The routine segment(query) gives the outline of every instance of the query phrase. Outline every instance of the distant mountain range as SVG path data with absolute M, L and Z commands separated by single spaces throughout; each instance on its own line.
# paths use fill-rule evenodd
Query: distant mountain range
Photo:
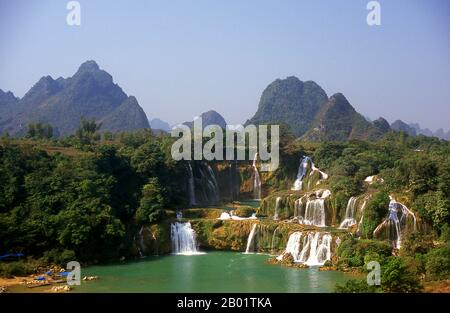
M 304 140 L 323 141 L 342 141 L 352 139 L 362 139 L 375 140 L 390 130 L 403 131 L 413 136 L 418 135 L 434 136 L 443 139 L 450 140 L 450 130 L 446 133 L 441 129 L 434 133 L 428 129 L 422 130 L 418 124 L 407 124 L 399 120 L 390 125 L 385 119 L 381 117 L 373 121 L 357 112 L 342 93 L 338 93 L 328 98 L 325 92 L 319 85 L 312 81 L 303 82 L 294 76 L 283 79 L 278 79 L 271 83 L 262 93 L 257 111 L 253 117 L 246 122 L 246 124 L 286 124 L 294 134 Z
M 288 77 L 284 79 L 277 79 L 266 88 L 262 94 L 257 112 L 246 124 L 265 124 L 274 123 L 287 125 L 296 136 L 306 140 L 320 141 L 324 140 L 337 141 L 352 139 L 374 139 L 378 138 L 391 129 L 386 119 L 381 118 L 373 122 L 369 121 L 355 110 L 342 93 L 337 93 L 329 98 L 323 89 L 316 83 L 312 81 L 303 82 L 296 77 Z
M 412 136 L 421 135 L 432 137 L 435 137 L 446 140 L 450 140 L 450 130 L 446 132 L 441 128 L 434 132 L 427 128 L 423 129 L 422 129 L 418 123 L 412 123 L 408 124 L 400 120 L 397 120 L 391 124 L 391 128 L 396 131 L 402 131 Z
M 202 126 L 203 130 L 206 126 L 213 125 L 217 125 L 221 127 L 222 128 L 226 128 L 227 123 L 226 122 L 224 118 L 217 112 L 213 110 L 209 110 L 209 111 L 203 113 L 199 116 L 202 121 Z M 183 123 L 185 125 L 191 128 L 194 126 L 194 121 L 188 121 Z
M 10 92 L 0 91 L 0 132 L 7 132 L 13 135 L 22 135 L 26 133 L 28 124 L 32 122 L 39 122 L 48 123 L 52 125 L 56 134 L 65 135 L 74 133 L 79 125 L 81 118 L 93 118 L 102 124 L 101 131 L 127 131 L 150 127 L 145 113 L 139 105 L 135 97 L 127 96 L 119 86 L 113 82 L 112 76 L 99 68 L 95 61 L 87 61 L 81 65 L 76 73 L 71 77 L 65 79 L 61 77 L 55 80 L 50 76 L 43 77 L 20 99 L 16 97 Z
M 135 97 L 126 95 L 120 87 L 114 83 L 111 75 L 100 69 L 95 61 L 84 62 L 72 77 L 54 79 L 49 76 L 42 77 L 20 100 L 13 93 L 0 90 L 0 133 L 7 132 L 12 135 L 22 135 L 26 133 L 28 124 L 32 122 L 42 122 L 52 124 L 55 134 L 61 136 L 74 133 L 79 124 L 81 118 L 93 118 L 102 124 L 101 131 L 130 131 L 143 128 L 150 128 L 161 131 L 170 132 L 171 126 L 157 117 L 149 121 Z M 261 96 L 257 111 L 245 124 L 283 124 L 289 127 L 294 135 L 304 140 L 321 141 L 343 141 L 351 139 L 363 139 L 374 140 L 391 130 L 405 132 L 413 136 L 420 135 L 433 136 L 450 141 L 450 131 L 446 132 L 442 129 L 434 132 L 428 129 L 421 129 L 419 124 L 407 124 L 399 119 L 390 125 L 383 117 L 373 121 L 357 112 L 342 93 L 338 93 L 328 97 L 324 90 L 316 83 L 312 81 L 303 82 L 296 77 L 292 76 L 284 79 L 277 79 L 267 86 Z M 200 114 L 204 127 L 214 124 L 226 128 L 226 121 L 218 112 L 211 110 Z M 187 121 L 182 123 L 193 128 L 193 121 Z
M 170 124 L 158 118 L 154 118 L 149 121 L 149 123 L 151 128 L 155 130 L 162 130 L 166 132 L 170 132 L 171 130 L 171 128 Z

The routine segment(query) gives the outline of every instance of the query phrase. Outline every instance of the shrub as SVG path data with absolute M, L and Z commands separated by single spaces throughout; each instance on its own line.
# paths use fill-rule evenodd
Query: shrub
M 26 276 L 34 272 L 34 266 L 31 264 L 21 260 L 22 261 L 17 261 L 5 263 L 0 263 L 0 277 L 12 278 L 14 276 Z
M 381 288 L 386 292 L 404 293 L 405 292 L 417 292 L 421 290 L 421 285 L 419 279 L 416 274 L 411 268 L 405 261 L 404 259 L 397 257 L 390 257 L 388 262 L 382 267 L 381 272 Z
M 389 198 L 388 194 L 382 191 L 375 193 L 367 203 L 364 214 L 364 218 L 361 227 L 362 236 L 366 238 L 372 238 L 373 232 L 378 225 L 382 220 L 382 218 L 388 213 Z
M 380 288 L 376 286 L 372 286 L 368 285 L 366 280 L 364 279 L 358 280 L 360 279 L 350 279 L 343 285 L 337 284 L 335 287 L 335 292 L 338 293 L 370 293 L 379 292 Z
M 445 246 L 431 250 L 425 257 L 426 258 L 425 262 L 425 266 L 427 279 L 432 280 L 442 280 L 450 278 L 450 244 L 446 244 Z

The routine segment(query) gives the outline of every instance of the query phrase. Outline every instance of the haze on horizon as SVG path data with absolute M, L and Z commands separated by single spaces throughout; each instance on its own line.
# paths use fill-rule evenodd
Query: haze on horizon
M 11 91 L 21 98 L 42 76 L 50 75 L 54 78 L 71 76 L 84 61 L 93 59 L 112 76 L 128 95 L 135 95 L 150 120 L 157 117 L 172 124 L 183 122 L 210 109 L 216 110 L 231 124 L 243 123 L 256 112 L 260 96 L 265 87 L 275 79 L 296 76 L 303 81 L 314 80 L 330 95 L 341 91 L 358 112 L 373 119 L 383 115 L 390 123 L 399 118 L 406 122 L 418 122 L 422 128 L 449 130 L 450 95 L 450 2 L 445 0 L 415 0 L 381 1 L 381 25 L 369 27 L 366 22 L 368 0 L 338 1 L 213 1 L 201 0 L 189 2 L 180 0 L 162 1 L 79 1 L 81 5 L 81 26 L 66 25 L 67 1 L 14 1 L 0 0 L 0 89 Z

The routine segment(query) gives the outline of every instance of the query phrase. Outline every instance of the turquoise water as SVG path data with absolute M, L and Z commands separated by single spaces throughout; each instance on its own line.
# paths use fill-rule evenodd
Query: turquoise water
M 207 254 L 191 256 L 179 256 L 173 255 L 157 257 L 151 257 L 138 261 L 125 264 L 95 266 L 83 269 L 81 275 L 86 276 L 94 275 L 99 276 L 100 280 L 83 282 L 81 286 L 76 286 L 74 292 L 289 292 L 293 293 L 308 292 L 333 292 L 336 283 L 341 283 L 350 278 L 348 274 L 335 271 L 318 271 L 318 268 L 298 269 L 266 264 L 267 255 L 247 254 L 232 252 L 208 252 Z

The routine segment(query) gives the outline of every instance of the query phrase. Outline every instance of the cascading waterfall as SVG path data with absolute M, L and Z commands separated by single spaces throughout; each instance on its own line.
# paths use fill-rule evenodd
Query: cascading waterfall
M 278 226 L 277 226 L 274 231 L 272 237 L 271 242 L 271 246 L 270 248 L 271 254 L 274 254 L 274 246 L 276 235 L 278 230 Z
M 308 162 L 312 160 L 309 157 L 305 156 L 303 156 L 300 162 L 300 164 L 298 170 L 296 179 L 292 188 L 292 190 L 301 190 L 302 188 L 303 183 L 303 179 L 305 176 L 307 172 L 308 166 Z
M 348 202 L 347 205 L 344 219 L 338 228 L 345 229 L 357 224 L 355 217 L 357 201 L 358 197 L 351 197 Z
M 291 254 L 295 262 L 305 264 L 309 266 L 322 266 L 326 261 L 331 260 L 331 244 L 332 238 L 331 234 L 315 232 L 304 235 L 302 232 L 295 232 L 290 235 L 287 243 L 285 251 L 277 257 L 278 260 L 282 260 L 283 256 L 287 254 Z
M 326 226 L 325 223 L 325 199 L 321 198 L 317 199 L 307 201 L 304 216 L 300 220 L 302 224 L 318 226 L 322 227 Z
M 197 204 L 195 194 L 195 189 L 193 171 L 190 162 L 188 162 L 188 186 L 189 196 L 190 206 L 198 205 Z
M 253 160 L 253 164 L 252 166 L 254 170 L 254 178 L 253 183 L 254 199 L 256 200 L 260 200 L 261 198 L 261 182 L 260 177 L 256 164 L 258 156 L 258 152 L 257 154 L 256 152 Z
M 309 163 L 310 165 L 311 171 L 310 176 L 316 171 L 320 173 L 320 180 L 316 183 L 319 184 L 321 179 L 325 180 L 328 179 L 328 174 L 327 174 L 320 170 L 316 167 L 315 166 L 311 158 L 307 156 L 303 156 L 300 162 L 300 164 L 298 170 L 296 179 L 293 186 L 290 190 L 302 190 L 303 186 L 303 181 L 308 171 Z M 310 189 L 311 180 L 310 182 L 309 180 L 307 188 Z
M 363 203 L 361 207 L 361 217 L 358 223 L 358 225 L 356 233 L 359 235 L 360 235 L 361 231 L 361 227 L 364 217 L 364 210 L 367 204 L 367 198 L 366 198 Z
M 220 199 L 219 188 L 214 172 L 209 164 L 207 164 L 208 175 L 207 179 L 209 187 L 213 194 L 213 202 L 219 202 Z
M 382 229 L 385 229 L 387 236 L 391 241 L 394 248 L 400 249 L 402 240 L 402 232 L 406 229 L 407 225 L 407 217 L 412 216 L 413 220 L 413 224 L 414 232 L 416 229 L 416 218 L 413 212 L 411 212 L 404 204 L 397 202 L 392 197 L 389 205 L 388 214 L 384 221 L 374 230 L 373 235 L 376 236 L 380 233 Z
M 245 253 L 249 253 L 254 252 L 255 248 L 254 250 L 255 240 L 255 236 L 258 224 L 254 223 L 256 224 L 253 224 L 252 228 L 248 237 L 246 249 Z
M 198 251 L 198 246 L 196 240 L 196 235 L 189 222 L 184 223 L 176 222 L 171 224 L 171 233 L 172 253 L 182 255 L 188 255 L 203 254 Z
M 276 199 L 275 210 L 273 218 L 273 220 L 278 220 L 279 218 L 279 209 L 282 197 L 281 199 L 281 197 L 277 197 Z
M 302 207 L 303 209 L 302 202 L 302 201 L 305 196 L 302 197 L 298 199 L 294 202 L 294 219 L 298 220 L 298 221 L 301 225 L 303 222 L 303 216 L 304 212 L 302 212 Z

